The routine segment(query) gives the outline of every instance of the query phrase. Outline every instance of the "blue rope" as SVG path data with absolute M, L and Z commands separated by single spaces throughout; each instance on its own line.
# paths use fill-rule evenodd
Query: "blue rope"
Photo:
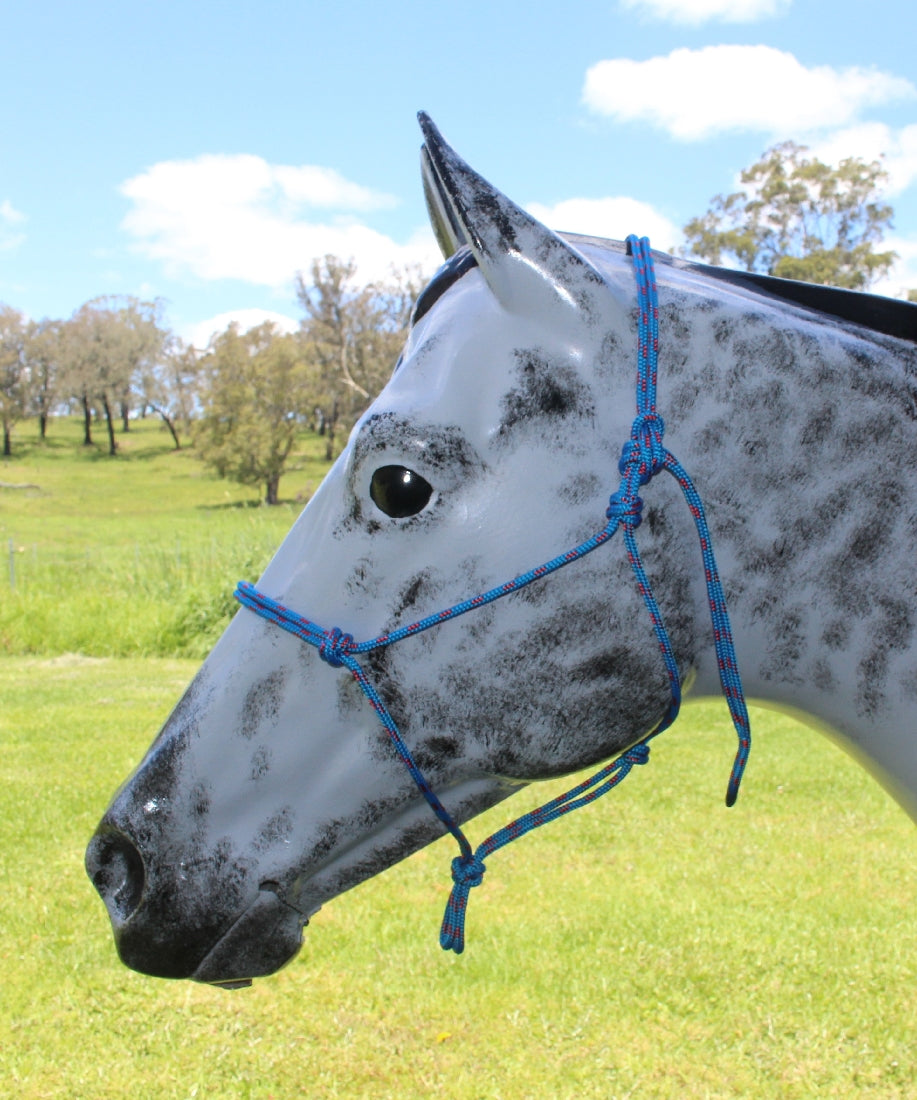
M 664 424 L 656 409 L 658 334 L 658 305 L 653 261 L 648 239 L 631 236 L 627 239 L 628 254 L 632 256 L 638 292 L 638 355 L 636 415 L 619 461 L 620 487 L 610 496 L 604 528 L 575 547 L 512 580 L 413 623 L 359 643 L 336 627 L 327 631 L 243 581 L 236 587 L 235 598 L 245 607 L 316 648 L 321 658 L 333 668 L 347 667 L 378 716 L 396 752 L 433 812 L 459 844 L 459 855 L 452 860 L 452 886 L 440 933 L 440 945 L 459 954 L 464 950 L 464 920 L 470 890 L 481 884 L 486 870 L 485 858 L 519 837 L 593 801 L 617 786 L 634 768 L 649 761 L 649 742 L 675 721 L 682 701 L 678 664 L 634 537 L 644 508 L 638 491 L 663 470 L 678 481 L 694 521 L 701 547 L 720 681 L 739 741 L 727 789 L 726 805 L 734 805 L 750 750 L 750 726 L 732 640 L 730 624 L 702 503 L 690 477 L 663 444 Z M 395 722 L 356 657 L 407 638 L 504 597 L 580 559 L 610 540 L 621 527 L 627 556 L 651 620 L 669 680 L 671 701 L 664 718 L 650 734 L 580 784 L 498 830 L 475 849 L 433 790 L 415 762 Z

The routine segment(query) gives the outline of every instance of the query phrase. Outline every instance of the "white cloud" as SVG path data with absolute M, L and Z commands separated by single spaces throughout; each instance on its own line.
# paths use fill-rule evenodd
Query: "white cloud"
M 256 308 L 246 308 L 221 313 L 206 320 L 182 327 L 179 334 L 185 342 L 200 350 L 205 349 L 214 335 L 224 332 L 231 323 L 236 323 L 243 333 L 266 322 L 271 322 L 283 333 L 296 332 L 300 325 L 296 319 L 282 313 Z
M 360 277 L 369 280 L 384 276 L 392 264 L 419 263 L 429 271 L 439 265 L 438 253 L 431 232 L 422 233 L 402 245 L 358 220 L 354 214 L 395 205 L 396 199 L 348 181 L 333 170 L 321 167 L 273 165 L 254 155 L 203 155 L 192 160 L 161 162 L 123 184 L 120 191 L 133 203 L 121 226 L 136 239 L 138 251 L 163 263 L 172 274 L 189 273 L 206 280 L 235 279 L 272 288 L 289 288 L 297 270 L 307 270 L 312 260 L 328 253 L 356 260 Z
M 851 124 L 864 107 L 917 96 L 917 88 L 908 80 L 872 69 L 853 67 L 841 70 L 825 66 L 806 68 L 791 54 L 766 46 L 720 45 L 694 50 L 684 48 L 642 62 L 624 58 L 601 61 L 587 70 L 582 101 L 596 113 L 627 122 L 644 121 L 665 129 L 682 141 L 698 140 L 722 131 L 759 131 L 778 137 Z
M 813 154 L 826 163 L 835 164 L 848 157 L 858 157 L 868 161 L 880 160 L 890 176 L 885 192 L 890 195 L 898 194 L 917 181 L 917 124 L 911 124 L 896 132 L 882 122 L 869 122 L 841 130 L 812 145 Z
M 621 0 L 625 8 L 643 10 L 658 18 L 678 23 L 697 25 L 708 20 L 736 23 L 750 22 L 780 14 L 789 9 L 792 0 Z
M 18 228 L 27 220 L 26 215 L 13 207 L 12 203 L 7 198 L 0 203 L 0 251 L 9 251 L 19 246 L 25 239 L 25 233 Z
M 888 275 L 869 289 L 874 292 L 892 297 L 907 297 L 908 291 L 917 289 L 917 237 L 890 237 L 883 240 L 881 248 L 895 251 L 899 256 Z
M 654 247 L 669 252 L 683 239 L 680 230 L 670 221 L 645 202 L 623 196 L 596 199 L 576 198 L 562 201 L 550 207 L 537 203 L 527 205 L 528 212 L 552 229 L 623 240 L 631 233 L 649 237 Z

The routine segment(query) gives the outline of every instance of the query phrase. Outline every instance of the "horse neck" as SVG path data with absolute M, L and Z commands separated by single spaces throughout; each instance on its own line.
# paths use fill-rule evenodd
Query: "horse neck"
M 917 350 L 897 341 L 852 334 L 791 315 L 765 316 L 721 314 L 704 339 L 695 331 L 690 347 L 659 368 L 670 379 L 664 412 L 671 429 L 670 445 L 695 476 L 707 508 L 727 595 L 744 683 L 749 698 L 796 713 L 843 741 L 917 817 L 917 742 L 912 718 L 917 698 L 917 585 L 913 563 L 917 516 Z M 697 691 L 717 692 L 716 669 L 705 655 L 699 662 Z M 699 372 L 688 373 L 688 362 L 701 363 Z

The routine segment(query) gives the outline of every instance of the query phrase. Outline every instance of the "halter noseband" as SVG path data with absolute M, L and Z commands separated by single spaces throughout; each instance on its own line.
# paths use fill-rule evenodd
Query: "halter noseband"
M 681 487 L 696 527 L 701 547 L 720 680 L 739 742 L 727 789 L 726 806 L 735 802 L 750 750 L 751 734 L 724 595 L 717 570 L 702 502 L 688 474 L 663 444 L 664 423 L 656 411 L 658 308 L 654 267 L 648 238 L 627 238 L 627 252 L 633 259 L 639 306 L 636 416 L 619 462 L 620 485 L 609 501 L 605 527 L 579 545 L 506 583 L 411 624 L 359 643 L 336 627 L 327 631 L 261 592 L 248 582 L 239 582 L 234 596 L 242 605 L 316 648 L 326 664 L 349 670 L 374 709 L 398 755 L 434 813 L 459 844 L 460 854 L 452 860 L 453 884 L 439 936 L 442 948 L 460 953 L 464 950 L 464 917 L 470 889 L 481 884 L 486 868 L 484 858 L 522 835 L 598 798 L 621 782 L 635 766 L 649 762 L 649 741 L 669 727 L 678 715 L 681 701 L 680 678 L 674 652 L 639 554 L 634 533 L 640 523 L 643 503 L 638 490 L 663 470 L 672 475 Z M 359 655 L 390 645 L 504 597 L 580 559 L 610 539 L 621 527 L 628 558 L 649 614 L 669 678 L 671 698 L 667 714 L 653 731 L 581 784 L 500 829 L 473 850 L 464 833 L 436 795 L 415 762 L 385 704 L 357 661 Z

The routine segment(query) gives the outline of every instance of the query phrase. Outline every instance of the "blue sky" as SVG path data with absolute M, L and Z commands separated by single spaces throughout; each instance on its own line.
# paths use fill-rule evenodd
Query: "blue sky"
M 619 0 L 550 6 L 506 0 L 347 2 L 204 0 L 130 2 L 38 0 L 6 7 L 0 41 L 0 299 L 35 317 L 66 317 L 92 296 L 109 293 L 165 298 L 169 325 L 199 343 L 229 315 L 299 317 L 292 286 L 295 273 L 326 252 L 354 257 L 365 279 L 382 275 L 389 262 L 437 263 L 419 184 L 417 109 L 427 109 L 456 149 L 494 184 L 557 228 L 615 236 L 646 232 L 658 248 L 677 244 L 679 229 L 775 141 L 791 137 L 829 158 L 885 155 L 896 219 L 891 243 L 902 257 L 883 293 L 917 286 L 917 7 L 907 0 Z

